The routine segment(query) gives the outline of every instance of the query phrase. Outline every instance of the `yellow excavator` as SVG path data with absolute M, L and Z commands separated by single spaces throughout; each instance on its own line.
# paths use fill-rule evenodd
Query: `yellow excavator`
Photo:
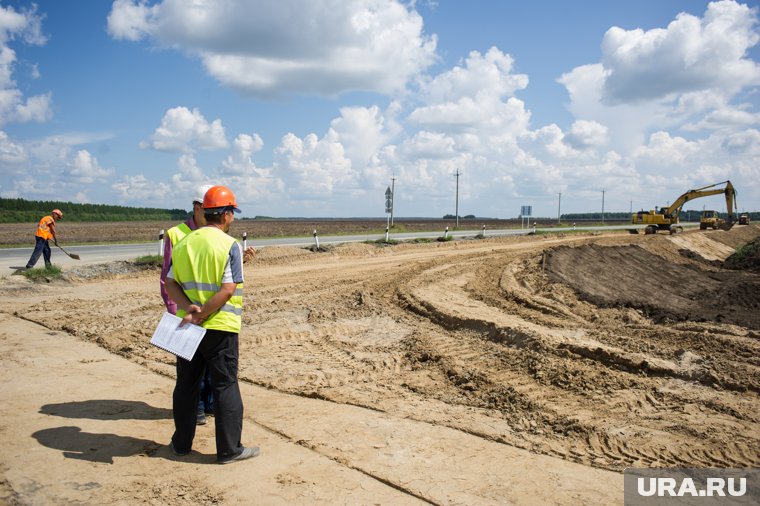
M 719 227 L 725 230 L 729 229 L 736 223 L 734 212 L 736 208 L 736 192 L 730 180 L 690 190 L 681 195 L 669 206 L 647 212 L 642 210 L 632 215 L 632 225 L 646 225 L 644 234 L 653 234 L 660 230 L 667 230 L 672 234 L 682 231 L 683 229 L 679 224 L 679 215 L 684 204 L 689 201 L 698 198 L 721 194 L 725 194 L 728 218 Z M 632 229 L 631 233 L 638 233 L 638 229 Z M 725 184 L 723 188 L 716 187 Z

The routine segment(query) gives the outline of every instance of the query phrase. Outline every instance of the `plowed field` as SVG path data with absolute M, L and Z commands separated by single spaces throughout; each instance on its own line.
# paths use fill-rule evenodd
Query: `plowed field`
M 325 403 L 322 435 L 297 438 L 287 431 L 299 413 L 258 421 L 257 406 L 247 401 L 247 414 L 273 434 L 351 468 L 357 469 L 414 498 L 434 503 L 530 503 L 530 492 L 515 498 L 508 483 L 486 477 L 477 461 L 492 462 L 496 474 L 509 447 L 618 474 L 626 467 L 759 467 L 760 458 L 760 273 L 723 270 L 719 264 L 739 246 L 760 235 L 760 227 L 752 225 L 725 231 L 693 231 L 674 236 L 581 235 L 504 238 L 382 248 L 364 244 L 342 245 L 325 254 L 287 248 L 265 248 L 246 270 L 246 299 L 239 365 L 242 383 Z M 162 310 L 156 273 L 137 273 L 105 279 L 32 285 L 22 280 L 6 280 L 1 312 L 95 344 L 159 375 L 173 377 L 174 358 L 147 343 Z M 393 461 L 400 471 L 392 472 L 361 459 L 357 440 L 331 415 L 329 406 L 366 408 L 380 417 L 366 437 L 370 440 L 399 421 L 424 422 L 426 427 L 444 427 L 488 444 L 469 465 L 466 451 L 410 435 Z M 571 504 L 595 499 L 558 493 L 543 500 Z M 542 472 L 541 465 L 525 462 L 524 476 Z M 444 465 L 434 456 L 448 455 L 457 463 Z M 386 439 L 372 447 L 379 453 L 391 443 Z

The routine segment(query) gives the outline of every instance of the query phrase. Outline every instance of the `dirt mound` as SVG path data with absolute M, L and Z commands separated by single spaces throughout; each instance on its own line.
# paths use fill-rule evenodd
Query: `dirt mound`
M 760 276 L 754 273 L 737 271 L 704 271 L 695 266 L 670 263 L 661 257 L 634 245 L 606 247 L 592 244 L 576 247 L 563 246 L 547 252 L 545 266 L 551 281 L 564 283 L 570 286 L 585 300 L 602 307 L 630 307 L 642 310 L 655 321 L 660 322 L 668 319 L 679 321 L 708 321 L 738 324 L 753 329 L 760 329 L 760 312 L 750 310 L 760 308 Z
M 720 230 L 708 231 L 702 231 L 701 233 L 706 234 L 712 239 L 722 243 L 733 248 L 737 248 L 749 242 L 760 235 L 760 225 L 752 224 L 754 225 L 736 225 L 727 231 Z
M 724 266 L 729 269 L 753 271 L 760 273 L 760 237 L 748 243 L 740 248 L 724 262 Z
M 65 270 L 64 278 L 69 281 L 77 281 L 103 279 L 114 279 L 122 277 L 135 275 L 137 273 L 152 271 L 159 273 L 160 267 L 149 264 L 142 264 L 130 261 L 117 261 L 107 263 L 86 265 Z

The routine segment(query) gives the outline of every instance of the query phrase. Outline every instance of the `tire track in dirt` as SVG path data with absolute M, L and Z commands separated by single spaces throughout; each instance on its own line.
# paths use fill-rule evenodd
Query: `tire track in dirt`
M 526 321 L 505 321 L 502 307 L 493 308 L 494 314 L 489 315 L 489 306 L 475 304 L 488 297 L 470 297 L 476 284 L 462 274 L 456 279 L 440 280 L 446 268 L 439 265 L 425 276 L 407 284 L 417 288 L 401 289 L 403 301 L 416 313 L 426 317 L 448 329 L 469 329 L 481 333 L 483 339 L 497 342 L 520 349 L 536 350 L 562 356 L 562 350 L 568 350 L 584 358 L 594 360 L 606 367 L 622 369 L 618 374 L 625 374 L 627 370 L 635 371 L 648 370 L 652 375 L 699 381 L 701 377 L 688 371 L 680 372 L 678 364 L 665 362 L 655 357 L 636 354 L 633 361 L 629 352 L 613 348 L 605 353 L 603 345 L 596 342 L 586 343 L 583 334 L 570 335 L 570 340 L 581 341 L 580 345 L 562 340 L 563 336 L 553 328 L 538 329 Z M 583 458 L 583 452 L 575 448 L 568 451 L 586 463 L 600 464 L 606 460 L 622 465 L 651 465 L 659 462 L 685 464 L 756 464 L 760 459 L 757 455 L 744 453 L 742 445 L 720 443 L 719 447 L 690 450 L 671 450 L 672 442 L 659 447 L 628 443 L 626 434 L 617 437 L 598 432 L 592 425 L 587 442 L 591 455 Z M 539 314 L 536 319 L 556 319 L 558 310 L 545 311 L 546 301 L 539 301 L 533 304 L 523 305 L 536 310 Z M 566 392 L 552 398 L 551 392 L 542 392 L 540 397 L 546 405 L 567 406 Z M 465 361 L 472 360 L 478 353 L 473 351 L 452 350 L 449 345 L 443 344 L 438 349 L 448 356 L 466 356 Z M 630 413 L 626 410 L 618 414 L 618 423 L 627 426 Z M 552 420 L 551 410 L 541 409 L 546 415 L 544 422 Z M 459 262 L 455 267 L 460 274 L 467 267 Z M 527 298 L 524 292 L 520 297 L 523 301 Z M 484 367 L 485 370 L 493 371 L 493 367 Z

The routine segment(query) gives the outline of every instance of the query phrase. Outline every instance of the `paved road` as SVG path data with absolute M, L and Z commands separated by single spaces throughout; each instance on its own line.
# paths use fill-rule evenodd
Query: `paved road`
M 74 260 L 65 255 L 61 250 L 53 245 L 53 263 L 64 269 L 68 267 L 89 264 L 107 263 L 112 261 L 129 260 L 142 256 L 160 254 L 158 241 L 151 243 L 65 246 L 66 251 L 80 256 L 82 260 Z M 14 270 L 25 265 L 32 252 L 32 248 L 22 248 L 0 249 L 0 277 L 9 274 Z M 249 240 L 247 244 L 259 248 L 269 246 L 309 247 L 315 244 L 313 237 L 301 237 L 299 238 L 286 238 Z M 385 234 L 368 234 L 366 235 L 348 235 L 319 237 L 320 245 L 369 241 L 384 239 Z M 437 238 L 443 236 L 443 231 L 436 232 L 422 232 L 391 234 L 390 238 L 401 241 L 422 238 Z M 505 229 L 503 230 L 486 230 L 486 236 L 526 235 L 534 229 Z M 601 227 L 576 227 L 576 230 L 598 231 L 637 228 L 630 225 L 617 225 Z M 477 230 L 448 232 L 453 238 L 474 237 L 482 232 Z M 555 227 L 551 228 L 537 228 L 535 232 L 561 232 L 572 231 L 574 227 Z M 37 267 L 45 266 L 42 257 L 38 262 Z

